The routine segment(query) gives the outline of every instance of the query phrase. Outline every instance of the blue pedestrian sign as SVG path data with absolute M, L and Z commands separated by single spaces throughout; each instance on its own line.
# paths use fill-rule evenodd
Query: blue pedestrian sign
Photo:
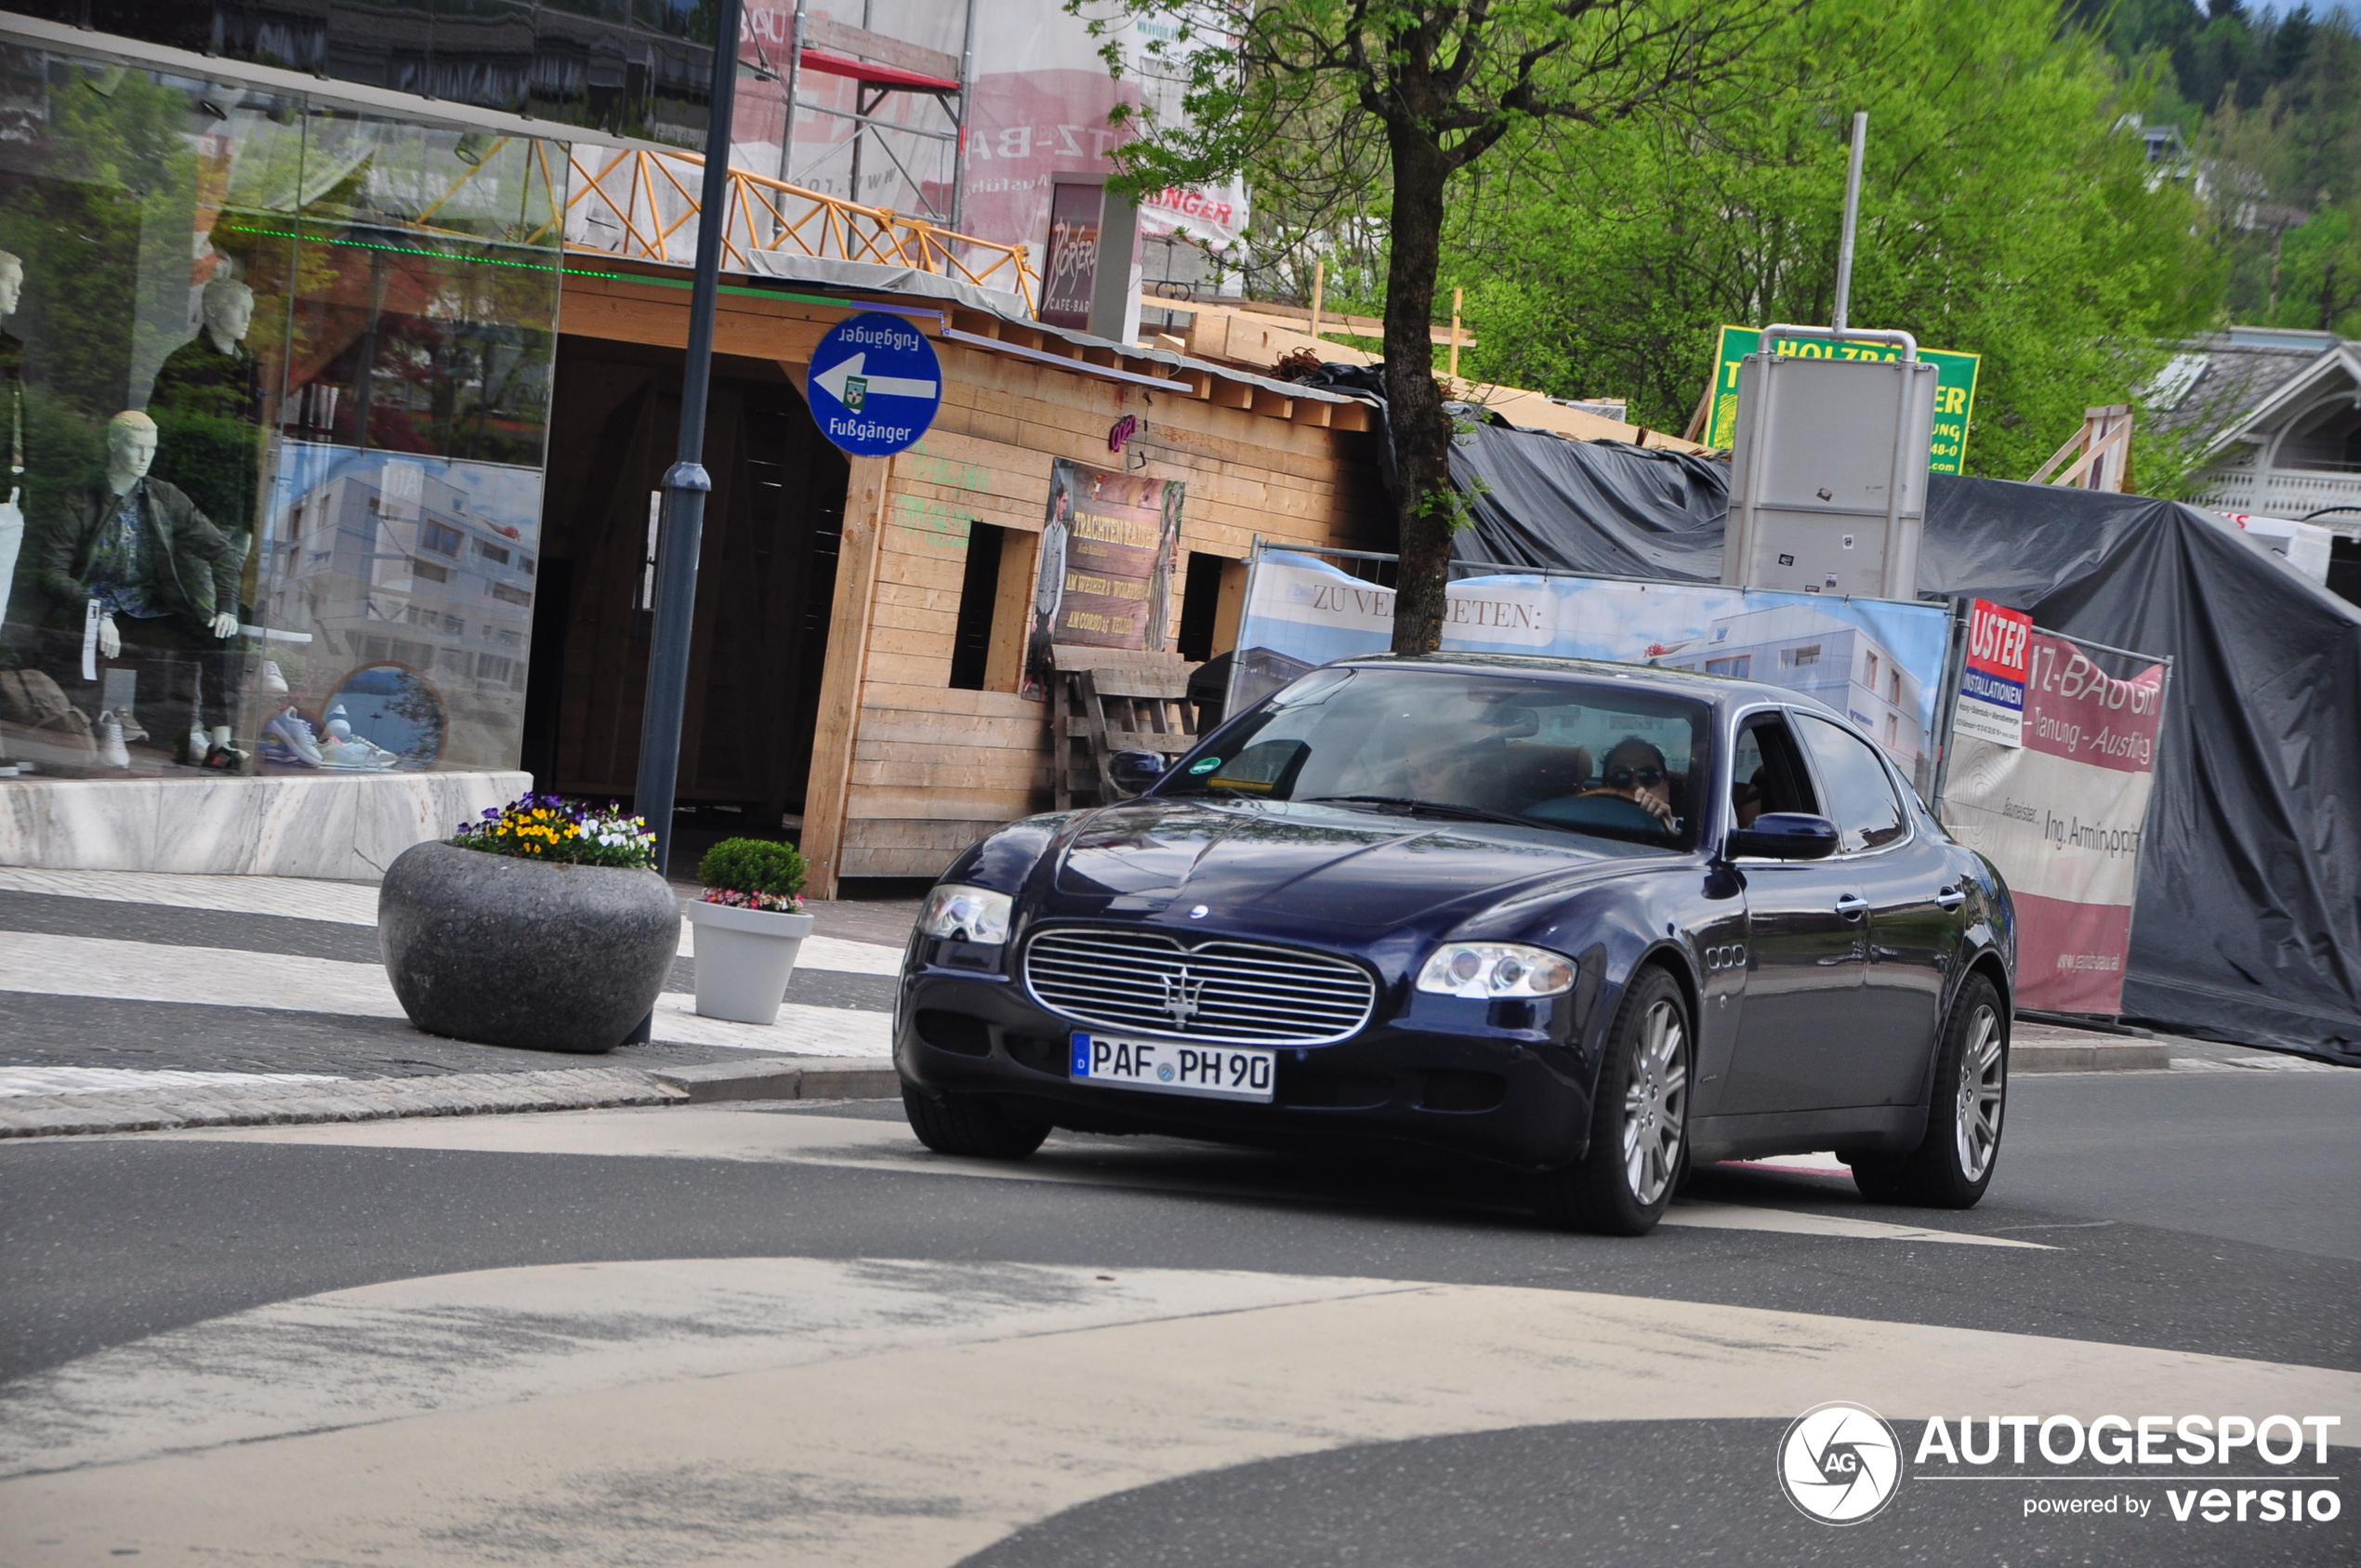
M 838 323 L 822 338 L 812 356 L 807 394 L 814 418 L 828 440 L 851 455 L 887 456 L 914 445 L 928 430 L 940 406 L 943 387 L 940 362 L 929 340 L 904 318 L 881 312 L 864 312 Z

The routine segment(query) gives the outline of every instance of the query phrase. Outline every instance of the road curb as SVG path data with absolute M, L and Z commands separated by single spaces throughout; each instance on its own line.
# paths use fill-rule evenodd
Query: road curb
M 765 1100 L 846 1100 L 898 1096 L 895 1070 L 872 1059 L 758 1059 L 674 1069 L 596 1068 L 299 1083 L 257 1083 L 15 1096 L 0 1100 L 0 1140 L 244 1127 L 357 1122 L 433 1116 L 504 1114 Z
M 899 1077 L 893 1067 L 872 1059 L 767 1059 L 746 1063 L 722 1063 L 654 1071 L 649 1075 L 658 1083 L 679 1090 L 688 1103 L 782 1100 L 842 1100 L 899 1098 Z
M 2171 1067 L 2171 1048 L 2163 1041 L 2109 1038 L 2096 1041 L 2012 1041 L 2010 1049 L 2010 1069 L 2014 1074 L 2117 1071 L 2166 1071 Z

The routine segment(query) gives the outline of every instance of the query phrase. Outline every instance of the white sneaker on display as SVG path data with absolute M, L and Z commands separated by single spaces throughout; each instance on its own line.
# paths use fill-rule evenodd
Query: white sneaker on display
M 98 750 L 99 762 L 102 766 L 127 770 L 130 761 L 125 741 L 122 724 L 111 710 L 100 714 L 99 721 Z
M 262 740 L 266 760 L 317 768 L 325 765 L 323 754 L 309 722 L 299 711 L 290 707 L 264 725 Z
M 268 693 L 286 693 L 290 689 L 278 664 L 273 659 L 261 661 L 259 689 Z

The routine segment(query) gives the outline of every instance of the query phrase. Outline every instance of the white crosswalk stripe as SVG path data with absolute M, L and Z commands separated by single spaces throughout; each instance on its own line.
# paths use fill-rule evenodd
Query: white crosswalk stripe
M 173 907 L 285 916 L 375 928 L 378 889 L 373 885 L 269 876 L 227 876 L 97 871 L 60 871 L 0 866 L 0 889 Z M 817 935 L 806 939 L 798 955 L 798 968 L 890 977 L 901 972 L 901 947 Z M 684 919 L 677 952 L 685 957 L 693 954 L 692 929 Z
M 348 1082 L 336 1074 L 296 1073 L 253 1073 L 59 1066 L 0 1067 L 0 1097 L 86 1093 L 165 1088 L 206 1088 L 277 1084 Z
M 405 1017 L 381 966 L 315 957 L 0 930 L 0 990 L 44 995 L 236 1007 L 383 1018 Z M 779 1023 L 766 1027 L 697 1017 L 692 996 L 668 992 L 658 1002 L 654 1035 L 662 1041 L 794 1055 L 890 1057 L 891 1022 L 885 1013 L 796 1005 L 783 1008 Z

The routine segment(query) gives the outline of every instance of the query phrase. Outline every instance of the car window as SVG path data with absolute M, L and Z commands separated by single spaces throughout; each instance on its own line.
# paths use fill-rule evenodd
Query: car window
M 1734 754 L 1732 779 L 1732 803 L 1735 825 L 1746 828 L 1765 812 L 1818 814 L 1819 810 L 1807 769 L 1803 766 L 1785 720 L 1776 715 L 1761 715 L 1749 719 L 1741 731 Z
M 1798 715 L 1797 721 L 1829 797 L 1827 813 L 1839 826 L 1845 851 L 1878 848 L 1900 839 L 1906 831 L 1906 820 L 1888 775 L 1869 744 L 1837 724 L 1807 715 Z
M 1696 840 L 1710 710 L 1694 700 L 1653 694 L 1607 680 L 1578 682 L 1508 671 L 1482 674 L 1414 668 L 1320 670 L 1220 730 L 1155 793 L 1327 802 L 1377 809 L 1409 810 L 1415 804 L 1644 844 L 1688 848 Z

